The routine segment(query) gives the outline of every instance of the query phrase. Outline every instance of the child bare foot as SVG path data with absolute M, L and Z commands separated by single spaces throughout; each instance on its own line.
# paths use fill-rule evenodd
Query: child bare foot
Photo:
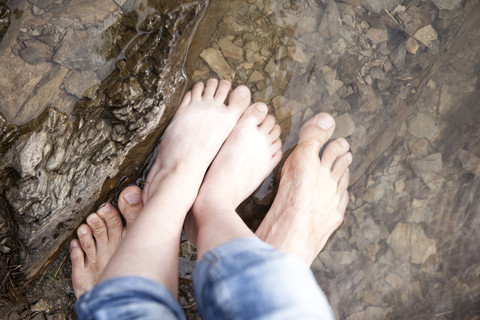
M 282 154 L 281 150 L 280 129 L 271 115 L 267 115 L 268 109 L 264 103 L 257 103 L 252 105 L 247 109 L 218 153 L 209 170 L 201 187 L 197 198 L 194 204 L 192 214 L 188 216 L 185 225 L 185 229 L 188 239 L 197 245 L 199 260 L 205 251 L 207 251 L 221 244 L 240 236 L 255 236 L 252 232 L 247 228 L 235 211 L 238 205 L 252 193 L 280 161 Z
M 176 199 L 175 204 L 182 204 L 188 212 L 192 205 L 207 169 L 225 140 L 231 132 L 238 120 L 250 103 L 251 95 L 249 89 L 244 86 L 239 86 L 230 94 L 228 106 L 224 104 L 232 84 L 224 80 L 209 79 L 205 85 L 200 82 L 195 84 L 191 91 L 186 94 L 174 117 L 167 128 L 162 138 L 157 158 L 154 163 L 147 178 L 144 191 L 144 204 L 156 194 L 161 194 L 160 190 L 164 187 L 171 188 L 179 187 L 182 192 L 178 195 L 181 199 Z M 175 183 L 181 185 L 173 185 L 161 182 L 173 173 L 177 176 L 182 174 L 184 179 L 176 179 Z
M 212 161 L 250 103 L 251 95 L 249 89 L 244 86 L 237 87 L 229 94 L 231 83 L 224 80 L 209 79 L 206 84 L 196 83 L 190 92 L 186 94 L 174 117 L 165 131 L 160 142 L 158 154 L 148 174 L 143 192 L 144 208 L 102 274 L 101 281 L 123 276 L 140 276 L 162 283 L 175 297 L 178 289 L 177 279 L 179 242 L 183 224 L 187 213 L 193 205 L 206 172 Z M 228 96 L 228 105 L 224 104 Z
M 334 119 L 328 114 L 320 113 L 305 123 L 300 132 L 298 144 L 283 166 L 279 188 L 271 208 L 256 232 L 257 236 L 281 251 L 299 256 L 306 264 L 310 265 L 326 243 L 331 234 L 340 226 L 343 221 L 344 212 L 349 200 L 347 189 L 349 178 L 348 167 L 352 160 L 348 142 L 342 138 L 334 140 L 327 145 L 319 159 L 319 153 L 323 145 L 329 140 L 334 130 Z
M 136 186 L 129 186 L 122 191 L 119 198 L 118 203 L 121 213 L 118 212 L 112 205 L 107 203 L 96 212 L 88 216 L 87 223 L 80 226 L 77 230 L 78 239 L 71 240 L 71 251 L 70 256 L 72 263 L 72 279 L 74 291 L 77 298 L 94 287 L 98 282 L 105 267 L 119 245 L 124 235 L 143 207 L 141 189 Z M 120 213 L 126 221 L 126 227 L 123 226 Z

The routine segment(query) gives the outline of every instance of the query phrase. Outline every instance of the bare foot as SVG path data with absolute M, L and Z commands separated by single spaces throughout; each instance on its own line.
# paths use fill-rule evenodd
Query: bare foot
M 175 203 L 180 204 L 188 211 L 192 205 L 204 176 L 208 167 L 243 113 L 250 103 L 251 95 L 249 89 L 244 86 L 239 86 L 230 93 L 228 107 L 224 104 L 232 84 L 225 80 L 209 79 L 205 85 L 200 82 L 195 84 L 191 91 L 186 94 L 174 117 L 167 128 L 162 138 L 158 155 L 147 177 L 144 195 L 144 203 L 157 194 L 161 194 L 162 188 L 180 187 L 182 191 Z M 165 177 L 172 176 L 172 172 L 176 177 L 176 184 L 181 183 L 181 186 L 164 183 Z M 186 179 L 178 179 L 179 175 Z
M 77 230 L 78 239 L 71 240 L 71 251 L 70 256 L 72 263 L 72 279 L 74 291 L 77 298 L 94 287 L 99 281 L 101 275 L 107 264 L 110 260 L 127 230 L 136 218 L 143 207 L 140 187 L 135 186 L 129 186 L 121 192 L 118 203 L 121 213 L 126 222 L 126 227 L 123 226 L 120 214 L 112 205 L 107 203 L 96 212 L 88 216 L 87 223 L 80 226 Z
M 178 289 L 178 253 L 182 227 L 186 216 L 193 204 L 208 168 L 227 138 L 250 103 L 251 95 L 249 89 L 244 86 L 237 87 L 229 94 L 231 83 L 224 80 L 209 79 L 206 84 L 196 83 L 190 92 L 186 94 L 174 117 L 165 131 L 160 142 L 158 154 L 148 175 L 143 192 L 144 208 L 102 274 L 101 281 L 122 276 L 140 276 L 162 283 L 175 297 Z M 228 95 L 228 105 L 224 105 Z
M 319 153 L 322 147 L 330 138 L 334 130 L 334 119 L 328 114 L 320 113 L 305 123 L 300 132 L 298 144 L 283 166 L 279 188 L 271 208 L 256 232 L 257 236 L 281 251 L 299 256 L 309 266 L 325 245 L 329 237 L 343 222 L 344 212 L 349 200 L 347 189 L 349 178 L 348 167 L 352 160 L 348 142 L 342 138 L 334 140 L 327 145 L 319 159 Z
M 253 192 L 280 161 L 282 154 L 281 150 L 280 129 L 271 115 L 267 115 L 268 109 L 264 103 L 257 103 L 250 106 L 245 112 L 222 147 L 212 164 L 205 178 L 193 207 L 192 214 L 188 216 L 185 225 L 185 229 L 188 239 L 197 245 L 199 258 L 207 251 L 221 244 L 238 237 L 249 236 L 254 236 L 235 212 L 236 207 Z

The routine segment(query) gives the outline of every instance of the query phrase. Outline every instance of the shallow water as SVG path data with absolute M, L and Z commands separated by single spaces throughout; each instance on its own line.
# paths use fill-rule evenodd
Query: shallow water
M 223 16 L 190 73 L 192 80 L 203 80 L 213 75 L 231 79 L 237 84 L 246 84 L 254 93 L 255 100 L 265 100 L 281 125 L 285 152 L 295 145 L 300 125 L 317 112 L 331 112 L 337 119 L 336 136 L 345 136 L 350 141 L 354 160 L 351 172 L 350 202 L 343 224 L 311 267 L 317 280 L 325 292 L 338 319 L 472 319 L 480 316 L 480 253 L 478 249 L 480 219 L 479 194 L 480 151 L 476 142 L 480 134 L 479 83 L 480 34 L 477 21 L 474 27 L 461 24 L 462 8 L 440 10 L 430 1 L 401 2 L 407 7 L 389 11 L 391 17 L 402 23 L 412 16 L 422 20 L 417 26 L 436 30 L 436 38 L 428 41 L 416 34 L 407 46 L 409 27 L 387 24 L 386 31 L 382 21 L 352 1 L 252 1 L 223 1 Z M 279 172 L 275 172 L 238 211 L 253 229 L 258 226 L 274 195 Z M 462 29 L 455 37 L 457 42 L 450 39 L 458 28 Z M 415 54 L 411 41 L 419 47 Z M 215 56 L 223 56 L 222 64 Z
M 236 85 L 245 84 L 253 91 L 255 100 L 265 101 L 281 126 L 285 154 L 295 145 L 300 125 L 319 111 L 332 113 L 338 122 L 335 136 L 344 136 L 349 140 L 354 158 L 351 170 L 351 200 L 342 226 L 333 236 L 311 268 L 326 294 L 338 319 L 474 319 L 480 316 L 480 254 L 478 250 L 480 219 L 479 187 L 480 149 L 477 142 L 480 137 L 479 83 L 480 69 L 480 27 L 461 24 L 466 13 L 478 14 L 478 1 L 451 1 L 464 5 L 442 10 L 432 1 L 396 1 L 406 6 L 375 15 L 354 1 L 307 0 L 301 1 L 233 0 L 229 1 L 212 1 L 200 25 L 189 54 L 186 72 L 191 82 L 205 80 L 212 76 L 229 79 Z M 78 15 L 76 22 L 104 31 L 93 49 L 59 47 L 50 52 L 39 41 L 58 41 L 39 35 L 55 36 L 47 27 L 19 29 L 26 47 L 15 46 L 17 39 L 4 39 L 0 45 L 10 45 L 16 58 L 10 65 L 3 65 L 5 75 L 23 59 L 22 67 L 27 69 L 15 80 L 24 86 L 22 90 L 35 93 L 27 97 L 2 90 L 1 111 L 10 123 L 21 124 L 36 118 L 48 106 L 54 104 L 59 112 L 69 113 L 78 99 L 93 97 L 94 90 L 103 84 L 130 43 L 140 36 L 138 24 L 154 10 L 164 9 L 177 2 L 98 1 L 100 9 L 87 16 Z M 238 212 L 253 230 L 259 225 L 274 196 L 279 176 L 278 168 L 250 199 L 241 204 Z M 195 250 L 189 243 L 181 243 L 180 298 L 189 318 L 196 318 L 191 282 Z M 41 16 L 41 8 L 26 12 L 21 3 L 10 1 L 11 28 L 17 28 L 24 15 Z M 62 39 L 75 43 L 75 37 L 63 34 Z M 416 34 L 417 29 L 425 27 L 426 34 Z M 4 88 L 13 88 L 10 83 L 3 83 Z M 81 1 L 85 8 L 89 7 L 88 1 Z M 134 84 L 125 88 L 136 90 Z M 83 56 L 90 59 L 74 59 Z

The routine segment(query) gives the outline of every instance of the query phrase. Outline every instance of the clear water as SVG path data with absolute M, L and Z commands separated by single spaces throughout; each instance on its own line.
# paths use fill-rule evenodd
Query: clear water
M 359 6 L 355 0 L 343 1 L 309 0 L 297 1 L 277 0 L 212 1 L 197 32 L 188 58 L 186 72 L 192 82 L 205 80 L 212 76 L 230 79 L 235 85 L 244 84 L 252 90 L 255 100 L 265 101 L 281 126 L 285 153 L 294 146 L 301 124 L 318 112 L 329 112 L 337 118 L 337 136 L 345 136 L 350 142 L 354 159 L 351 170 L 350 202 L 342 225 L 313 264 L 312 269 L 318 282 L 326 294 L 338 319 L 478 319 L 480 315 L 480 253 L 478 249 L 480 220 L 479 186 L 480 150 L 478 143 L 480 136 L 479 84 L 480 66 L 480 33 L 476 19 L 462 17 L 467 13 L 478 14 L 478 1 L 464 1 L 465 9 L 439 11 L 431 1 L 401 1 L 407 8 L 419 5 L 428 23 L 437 31 L 437 38 L 425 45 L 420 42 L 417 54 L 407 53 L 404 46 L 409 37 L 391 21 L 384 28 L 385 19 L 378 19 Z M 78 97 L 89 93 L 58 85 L 55 92 L 49 90 L 55 86 L 56 77 L 45 79 L 47 92 L 25 80 L 43 76 L 42 66 L 47 67 L 41 60 L 34 68 L 19 75 L 18 80 L 45 102 L 55 103 L 61 111 L 68 112 Z M 136 36 L 126 31 L 157 7 L 170 7 L 176 1 L 142 1 L 135 4 L 118 0 L 133 10 L 129 16 L 112 1 L 96 2 L 115 9 L 113 15 L 98 17 L 110 23 L 119 20 L 122 33 L 129 42 Z M 238 212 L 253 229 L 258 226 L 273 199 L 280 172 L 276 169 L 258 191 L 239 208 Z M 186 241 L 181 244 L 180 298 L 189 318 L 196 319 L 191 284 L 191 271 L 196 253 Z M 17 103 L 19 98 L 2 91 L 2 112 L 10 122 L 19 117 L 18 124 L 31 120 L 41 113 L 47 104 Z M 81 73 L 91 81 L 83 84 L 87 90 L 106 77 L 122 54 L 121 50 L 108 59 L 102 53 L 107 46 L 95 52 L 103 63 L 89 65 L 96 74 Z M 9 6 L 13 11 L 11 28 L 16 28 L 22 18 L 22 4 L 9 0 Z M 222 53 L 226 64 L 214 64 L 208 60 L 208 50 Z M 2 44 L 17 50 L 14 39 L 3 39 Z M 65 77 L 70 70 L 56 70 L 58 77 Z M 9 109 L 7 104 L 25 107 L 21 110 Z M 395 20 L 402 14 L 397 12 L 389 12 Z M 42 46 L 34 46 L 40 53 L 47 54 Z M 24 33 L 31 36 L 36 30 L 25 29 Z M 472 25 L 462 25 L 463 20 L 474 21 Z M 63 90 L 71 90 L 68 95 L 62 94 Z M 37 56 L 27 55 L 36 62 Z

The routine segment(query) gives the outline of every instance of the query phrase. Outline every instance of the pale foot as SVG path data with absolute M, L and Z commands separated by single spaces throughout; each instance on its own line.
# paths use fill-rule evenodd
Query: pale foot
M 267 115 L 268 109 L 264 103 L 256 103 L 249 107 L 240 119 L 213 162 L 205 178 L 193 207 L 192 213 L 186 218 L 185 229 L 188 239 L 197 245 L 199 260 L 203 253 L 235 238 L 242 237 L 254 236 L 235 211 L 239 204 L 243 201 L 253 192 L 280 161 L 282 154 L 281 150 L 280 129 L 271 115 Z
M 283 166 L 279 188 L 271 208 L 256 232 L 257 236 L 281 251 L 299 256 L 309 266 L 325 245 L 331 234 L 342 224 L 345 210 L 349 200 L 347 189 L 349 178 L 348 167 L 352 160 L 348 142 L 342 138 L 334 140 L 327 145 L 320 158 L 319 153 L 321 148 L 330 138 L 334 130 L 334 119 L 328 114 L 320 113 L 305 123 L 300 132 L 298 144 Z
M 158 155 L 147 177 L 144 192 L 144 204 L 148 202 L 154 195 L 163 194 L 164 188 L 177 188 L 182 191 L 170 202 L 176 205 L 181 205 L 185 212 L 189 210 L 192 205 L 207 169 L 228 136 L 245 110 L 249 106 L 251 97 L 249 89 L 244 86 L 240 86 L 233 90 L 229 96 L 228 106 L 224 104 L 232 84 L 225 80 L 219 81 L 215 79 L 209 79 L 205 85 L 200 82 L 195 84 L 190 92 L 186 94 L 174 117 L 165 131 L 161 141 Z M 175 176 L 173 180 L 165 184 L 165 178 Z
M 148 174 L 143 192 L 144 208 L 109 263 L 101 277 L 101 281 L 122 276 L 140 276 L 160 282 L 176 297 L 178 287 L 178 253 L 182 227 L 186 216 L 193 204 L 208 168 L 227 138 L 250 103 L 251 95 L 249 89 L 244 86 L 237 87 L 229 94 L 231 83 L 223 80 L 209 79 L 206 84 L 196 83 L 190 92 L 186 94 L 174 117 L 165 131 L 160 142 L 158 154 Z M 227 106 L 224 102 L 229 97 Z
M 127 230 L 131 225 L 143 207 L 141 189 L 136 186 L 129 186 L 122 191 L 119 197 L 118 204 L 122 215 L 126 222 L 126 227 L 123 226 L 120 214 L 112 205 L 108 203 L 92 214 L 88 216 L 87 223 L 80 226 L 77 230 L 78 239 L 71 240 L 71 250 L 70 256 L 72 263 L 72 279 L 74 291 L 77 298 L 94 287 L 99 281 L 104 269 L 120 243 Z

